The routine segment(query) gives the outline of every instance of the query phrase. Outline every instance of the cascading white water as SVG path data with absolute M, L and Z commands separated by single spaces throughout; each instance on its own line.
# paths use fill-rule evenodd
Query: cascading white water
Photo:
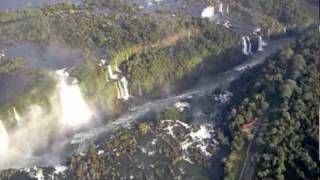
M 121 83 L 121 81 L 117 81 L 118 90 L 120 95 L 120 98 L 118 99 L 124 99 L 125 93 L 123 87 Z
M 242 38 L 242 52 L 244 55 L 248 55 L 248 49 L 246 39 L 243 35 Z
M 124 92 L 123 97 L 124 100 L 128 100 L 130 96 L 129 93 L 128 86 L 128 82 L 126 78 L 126 77 L 123 76 L 120 81 L 123 89 L 123 94 Z
M 18 125 L 22 124 L 21 123 L 21 117 L 17 111 L 15 107 L 13 109 L 14 118 Z
M 62 70 L 55 71 L 59 77 L 58 92 L 59 90 L 60 104 L 62 112 L 61 123 L 69 127 L 78 127 L 85 124 L 89 122 L 93 115 L 93 114 L 86 103 L 84 99 L 80 90 L 80 88 L 76 79 L 73 80 L 71 84 L 69 83 L 68 82 L 70 78 L 69 74 L 66 71 Z
M 251 41 L 249 36 L 245 37 L 247 38 L 247 41 L 248 51 L 247 51 L 249 55 L 252 54 L 252 46 Z
M 19 124 L 19 121 L 23 122 L 23 126 L 19 126 L 10 130 L 9 135 L 1 121 L 0 122 L 0 169 L 16 168 L 27 167 L 36 164 L 57 164 L 61 162 L 61 157 L 65 149 L 64 149 L 68 141 L 62 140 L 65 134 L 63 133 L 72 131 L 84 126 L 93 118 L 93 113 L 89 108 L 84 99 L 81 93 L 80 88 L 75 79 L 71 82 L 71 78 L 68 73 L 63 70 L 56 71 L 58 79 L 57 93 L 50 98 L 50 109 L 45 108 L 35 104 L 30 104 L 25 114 L 20 116 L 15 108 L 13 108 L 13 117 Z M 51 156 L 48 158 L 48 153 Z
M 98 65 L 98 66 L 103 67 L 106 63 L 107 61 L 104 59 L 100 59 L 100 61 Z
M 4 153 L 8 150 L 9 145 L 8 134 L 6 130 L 4 125 L 3 124 L 1 120 L 0 121 L 0 155 Z
M 208 6 L 210 7 L 207 7 L 202 11 L 201 16 L 203 18 L 209 18 L 210 19 L 214 17 L 215 13 L 214 7 L 212 6 Z
M 264 50 L 263 47 L 267 45 L 266 44 L 263 40 L 261 35 L 259 35 L 258 38 L 258 51 L 263 51 Z
M 229 5 L 227 5 L 226 12 L 228 15 L 230 13 L 230 9 Z
M 108 83 L 108 79 L 110 78 L 110 79 L 114 81 L 117 91 L 117 98 L 122 100 L 127 101 L 130 97 L 128 87 L 128 82 L 125 76 L 121 75 L 122 71 L 119 69 L 117 64 L 116 63 L 115 72 L 116 72 L 115 74 L 113 73 L 111 65 L 109 65 L 107 66 L 108 76 L 107 81 Z
M 115 71 L 115 72 L 119 73 L 123 73 L 122 72 L 119 68 L 117 63 L 116 62 Z
M 113 74 L 111 65 L 108 65 L 107 68 L 109 77 L 111 80 L 115 80 L 119 78 L 118 77 L 116 74 Z
M 283 29 L 283 33 L 285 33 L 286 35 L 287 31 L 287 27 L 284 27 Z

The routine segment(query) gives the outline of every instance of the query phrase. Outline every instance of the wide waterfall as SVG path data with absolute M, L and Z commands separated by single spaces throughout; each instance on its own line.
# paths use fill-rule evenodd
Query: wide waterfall
M 18 114 L 16 108 L 13 108 L 13 117 L 19 125 L 20 121 L 23 122 L 23 126 L 17 126 L 8 133 L 0 120 L 0 169 L 5 169 L 13 167 L 19 168 L 37 164 L 42 164 L 46 165 L 57 164 L 61 162 L 61 158 L 64 154 L 64 149 L 69 142 L 66 140 L 61 140 L 66 134 L 76 130 L 88 124 L 91 119 L 93 119 L 93 113 L 89 108 L 84 99 L 81 93 L 80 88 L 76 80 L 70 76 L 65 70 L 59 70 L 55 72 L 58 80 L 56 91 L 50 99 L 50 108 L 43 107 L 36 104 L 30 104 L 25 113 L 23 114 Z M 46 157 L 50 153 L 50 158 Z
M 242 52 L 244 55 L 248 55 L 248 49 L 246 37 L 242 36 Z
M 93 114 L 86 103 L 81 93 L 80 88 L 76 79 L 73 78 L 72 82 L 70 84 L 70 77 L 68 73 L 66 71 L 62 70 L 55 71 L 59 77 L 59 81 L 58 88 L 60 100 L 60 104 L 62 112 L 61 122 L 69 127 L 79 127 L 89 122 L 93 115 Z
M 0 121 L 0 155 L 6 152 L 8 148 L 9 141 L 8 138 L 8 134 L 6 130 L 4 125 L 3 124 L 1 120 Z

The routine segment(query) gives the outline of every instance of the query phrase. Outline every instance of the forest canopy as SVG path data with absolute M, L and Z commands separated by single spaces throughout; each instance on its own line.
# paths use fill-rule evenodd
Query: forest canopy
M 257 142 L 258 146 L 257 154 L 253 157 L 258 161 L 255 164 L 255 172 L 254 176 L 260 179 L 293 179 L 297 178 L 302 179 L 314 179 L 320 176 L 320 171 L 318 157 L 318 121 L 319 117 L 320 81 L 319 73 L 320 69 L 319 47 L 320 34 L 316 31 L 312 31 L 298 39 L 297 42 L 284 48 L 275 55 L 271 57 L 262 65 L 247 73 L 238 80 L 232 84 L 232 92 L 239 94 L 232 100 L 233 104 L 231 108 L 234 113 L 231 117 L 226 117 L 230 119 L 229 131 L 228 133 L 232 141 L 230 146 L 231 152 L 225 164 L 226 179 L 236 177 L 241 165 L 244 161 L 246 155 L 240 154 L 248 148 L 248 143 L 256 133 L 258 136 Z M 250 123 L 253 119 L 257 119 L 258 123 L 261 123 L 261 128 L 244 130 L 244 124 Z

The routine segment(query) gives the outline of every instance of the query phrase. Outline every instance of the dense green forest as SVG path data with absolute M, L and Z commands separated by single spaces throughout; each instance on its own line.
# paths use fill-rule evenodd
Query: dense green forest
M 255 179 L 315 179 L 320 176 L 318 156 L 318 132 L 319 104 L 320 94 L 318 90 L 320 85 L 320 79 L 319 44 L 320 36 L 319 32 L 312 31 L 308 33 L 297 40 L 297 42 L 284 48 L 278 53 L 270 58 L 262 65 L 245 74 L 231 85 L 233 92 L 237 94 L 232 101 L 232 107 L 229 108 L 229 129 L 228 133 L 231 139 L 231 152 L 225 164 L 226 179 L 233 179 L 239 176 L 245 157 L 245 153 L 249 143 L 255 134 L 257 135 L 257 151 L 254 157 L 256 160 L 254 175 Z M 255 128 L 244 129 L 244 125 L 250 123 L 254 119 L 258 120 Z

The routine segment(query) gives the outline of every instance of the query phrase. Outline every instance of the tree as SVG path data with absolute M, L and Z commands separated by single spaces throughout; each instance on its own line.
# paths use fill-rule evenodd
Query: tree
M 281 85 L 279 89 L 280 89 L 280 96 L 283 98 L 289 98 L 292 94 L 294 90 L 297 86 L 297 84 L 294 80 L 290 79 L 287 80 Z
M 304 68 L 305 66 L 305 62 L 306 64 L 305 60 L 302 55 L 298 54 L 300 55 L 295 55 L 292 59 L 290 65 L 290 70 L 289 68 L 290 76 L 294 79 L 295 79 L 300 76 L 301 72 Z
M 140 123 L 138 126 L 139 133 L 142 135 L 145 135 L 149 132 L 150 128 L 148 124 L 146 123 Z

